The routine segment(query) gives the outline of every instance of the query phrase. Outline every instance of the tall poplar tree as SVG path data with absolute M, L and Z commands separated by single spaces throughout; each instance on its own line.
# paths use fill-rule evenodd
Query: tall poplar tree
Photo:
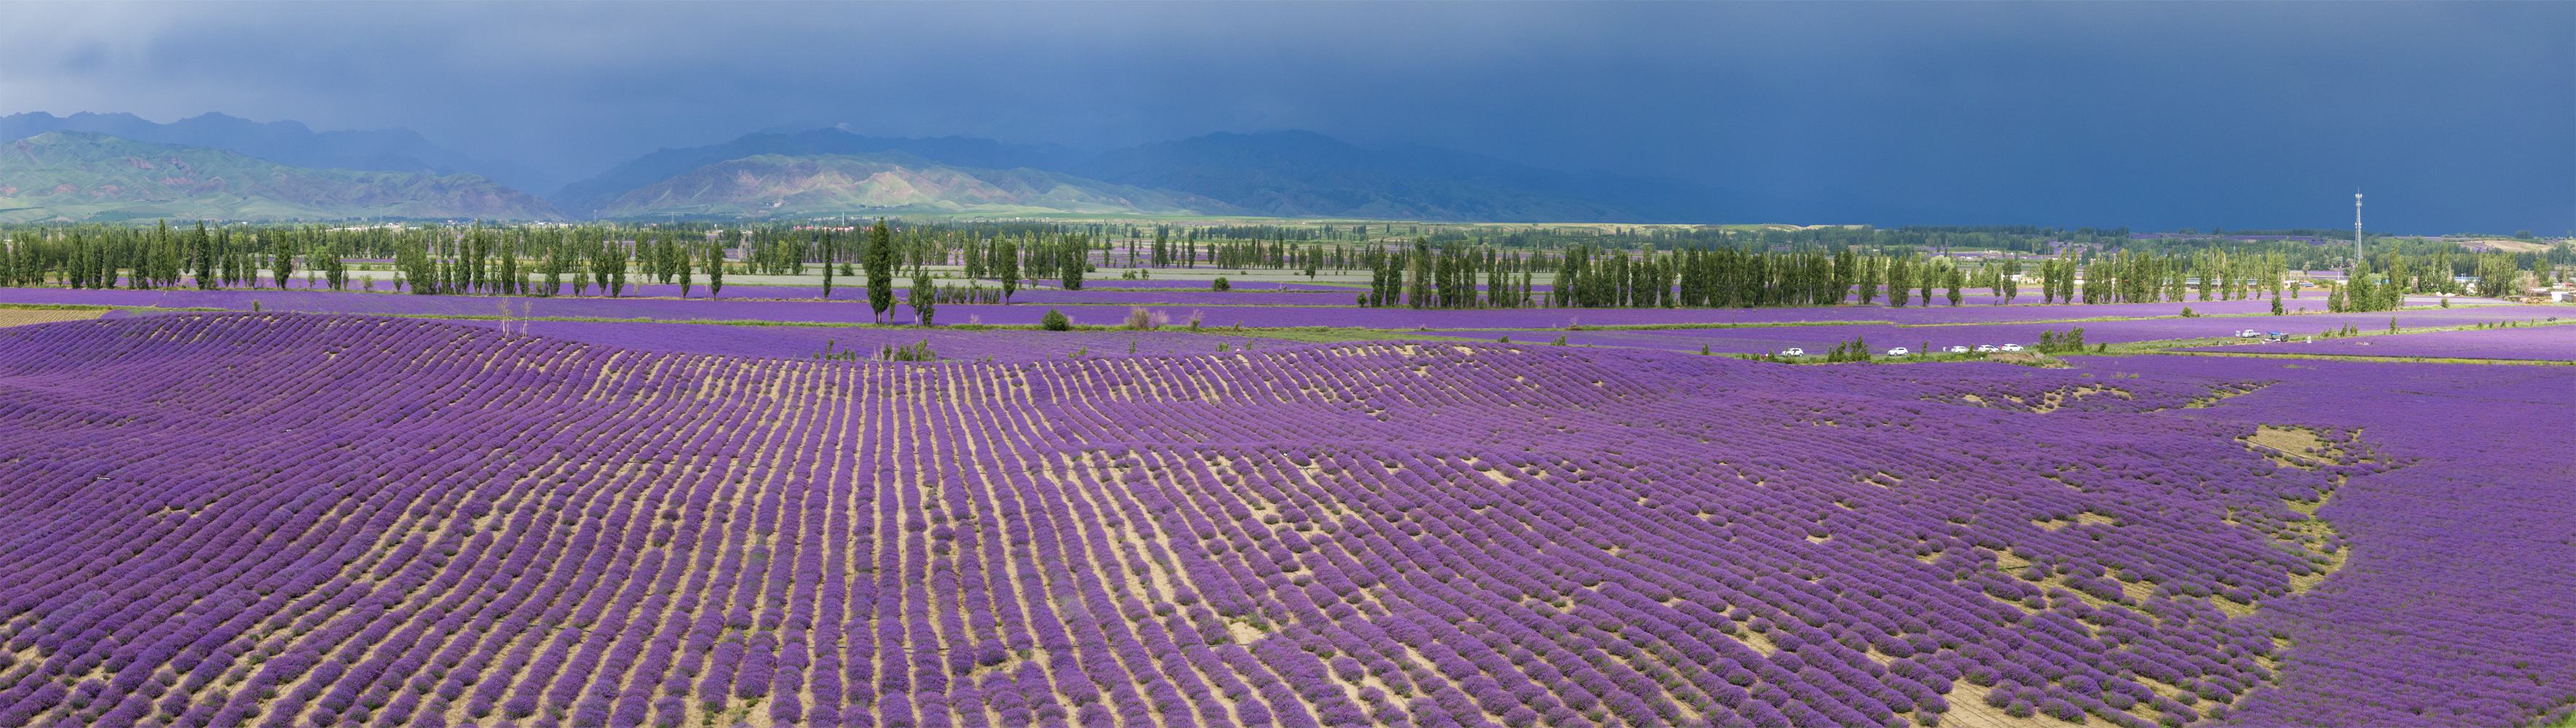
M 1890 307 L 1903 307 L 1907 305 L 1911 288 L 1909 258 L 1902 256 L 1898 256 L 1890 259 L 1887 271 L 1887 280 L 1889 303 Z
M 1876 300 L 1881 282 L 1882 267 L 1877 256 L 1871 256 L 1859 261 L 1858 288 L 1860 303 L 1869 304 Z
M 686 298 L 692 286 L 692 276 L 693 261 L 674 245 L 659 256 L 675 267 L 680 287 L 682 298 Z
M 936 292 L 925 267 L 916 265 L 907 297 L 907 302 L 914 314 L 917 323 L 922 326 L 932 326 L 934 320 Z
M 1061 239 L 1059 248 L 1062 286 L 1067 290 L 1078 290 L 1082 288 L 1085 273 L 1088 267 L 1089 241 L 1087 235 L 1076 234 Z
M 867 277 L 867 293 L 873 316 L 881 322 L 894 304 L 892 289 L 894 245 L 889 229 L 884 219 L 880 218 L 870 230 L 863 259 Z
M 709 291 L 711 300 L 720 294 L 723 282 L 725 255 L 725 246 L 718 244 L 710 244 L 706 250 L 706 265 Z
M 271 235 L 270 266 L 274 282 L 279 289 L 287 289 L 294 268 L 295 242 L 291 235 L 281 232 Z M 139 269 L 136 272 L 138 279 L 143 272 Z
M 1005 302 L 1009 301 L 1018 288 L 1020 277 L 1018 245 L 1016 241 L 1007 237 L 997 237 L 994 243 L 997 275 L 1001 282 Z
M 821 249 L 823 275 L 822 286 L 822 297 L 829 300 L 834 282 L 835 269 L 834 240 L 831 233 L 827 231 L 823 235 Z

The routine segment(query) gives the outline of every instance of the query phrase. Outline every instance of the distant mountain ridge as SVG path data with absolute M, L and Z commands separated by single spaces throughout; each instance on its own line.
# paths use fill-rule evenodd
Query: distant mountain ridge
M 1219 133 L 1110 151 L 1075 166 L 1071 171 L 1103 180 L 1200 194 L 1266 215 L 1507 222 L 1662 222 L 1705 221 L 1718 193 L 1682 182 L 1574 175 L 1484 156 L 1420 146 L 1368 149 L 1307 130 L 1249 134 Z
M 1705 222 L 1720 219 L 1729 195 L 1705 187 L 1677 181 L 1565 173 L 1483 156 L 1419 146 L 1368 149 L 1312 132 L 1223 133 L 1135 146 L 1092 155 L 964 137 L 930 139 L 871 137 L 830 128 L 794 133 L 762 132 L 716 145 L 658 151 L 566 187 L 551 199 L 571 213 L 619 217 L 611 202 L 631 192 L 702 166 L 755 155 L 792 156 L 905 153 L 934 163 L 984 169 L 1031 168 L 1193 197 L 1218 204 L 1208 214 L 1518 222 Z
M 54 131 L 88 132 L 141 142 L 220 149 L 295 167 L 373 171 L 426 172 L 440 175 L 473 173 L 517 186 L 545 185 L 561 178 L 508 162 L 483 159 L 440 146 L 407 129 L 344 131 L 314 131 L 297 121 L 259 122 L 212 112 L 167 123 L 156 123 L 128 113 L 76 113 L 62 118 L 43 111 L 0 116 L 0 141 L 12 141 Z
M 1033 169 L 983 169 L 941 164 L 904 153 L 866 155 L 762 154 L 705 165 L 622 194 L 597 210 L 600 217 L 616 219 L 667 218 L 776 218 L 842 214 L 969 213 L 1004 215 L 1033 214 L 1239 214 L 1225 203 L 1191 195 L 1113 184 Z
M 1055 168 L 1071 154 L 1060 149 L 1008 144 L 987 139 L 954 136 L 938 138 L 904 138 L 864 136 L 833 127 L 793 133 L 761 132 L 746 135 L 722 144 L 678 149 L 665 148 L 619 165 L 595 177 L 572 182 L 549 198 L 572 215 L 596 214 L 627 193 L 712 164 L 761 155 L 805 156 L 903 153 L 936 163 L 984 169 Z
M 564 217 L 545 201 L 479 176 L 298 168 L 225 150 L 139 142 L 96 133 L 53 131 L 0 144 L 0 222 L 97 221 L 166 219 L 319 220 L 367 218 L 528 220 L 558 220 Z
M 1748 196 L 1681 181 L 1556 171 L 1482 155 L 1411 145 L 1363 147 L 1311 131 L 1219 133 L 1091 153 L 967 137 L 877 137 L 833 128 L 755 132 L 715 145 L 661 149 L 566 185 L 535 205 L 519 190 L 429 190 L 410 210 L 474 210 L 458 196 L 481 195 L 487 217 L 565 218 L 770 217 L 845 213 L 1176 214 L 1507 222 L 1708 223 L 1763 218 L 1798 219 L 1822 207 L 1809 201 Z M 211 113 L 163 124 L 126 114 L 0 115 L 0 142 L 54 132 L 88 132 L 138 142 L 221 150 L 302 172 L 354 170 L 446 177 L 463 170 L 507 167 L 440 147 L 407 130 L 316 132 L 295 121 L 257 122 Z M 298 216 L 341 208 L 310 189 L 297 193 L 317 204 L 251 205 L 243 211 Z M 410 185 L 370 179 L 365 210 L 396 209 L 386 189 Z M 182 185 L 150 192 L 159 203 L 177 204 L 193 186 Z M 143 187 L 118 183 L 105 201 Z M 96 205 L 84 204 L 67 217 L 89 217 Z M 213 200 L 211 210 L 234 209 L 235 201 Z M 497 178 L 476 177 L 480 185 L 498 187 Z M 522 172 L 517 179 L 543 179 L 544 173 Z

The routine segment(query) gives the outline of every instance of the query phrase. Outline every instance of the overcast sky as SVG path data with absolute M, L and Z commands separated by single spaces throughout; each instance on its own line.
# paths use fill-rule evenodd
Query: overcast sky
M 0 31 L 0 112 L 128 111 L 162 122 L 209 111 L 337 129 L 407 127 L 450 147 L 582 177 L 658 147 L 710 144 L 758 129 L 839 124 L 874 135 L 965 135 L 1093 149 L 1223 131 L 1310 129 L 1366 144 L 1420 142 L 1557 168 L 1672 177 L 1777 195 L 1853 199 L 1853 209 L 1908 207 L 1949 222 L 2252 227 L 2349 225 L 2348 193 L 2363 188 L 2377 223 L 2405 232 L 2576 230 L 2576 2 L 2260 4 L 1090 4 L 13 4 Z

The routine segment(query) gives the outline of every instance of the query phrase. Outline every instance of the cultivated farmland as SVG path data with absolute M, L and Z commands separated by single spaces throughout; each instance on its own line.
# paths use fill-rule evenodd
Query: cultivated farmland
M 822 363 L 637 352 L 430 322 L 295 315 L 180 315 L 1 331 L 0 375 L 14 388 L 1 475 L 12 491 L 1 722 L 412 722 L 999 724 L 1711 723 L 1886 724 L 2009 722 L 2034 714 L 2144 724 L 2163 719 L 2263 720 L 2334 703 L 2348 716 L 2489 723 L 2543 711 L 2554 698 L 2520 677 L 2565 681 L 2542 655 L 2566 647 L 2568 604 L 2543 598 L 2509 610 L 2445 610 L 2446 633 L 2522 634 L 2451 658 L 2513 669 L 2450 672 L 2440 713 L 2388 698 L 2375 678 L 2405 661 L 2380 640 L 2327 639 L 2318 620 L 2392 588 L 2464 600 L 2497 584 L 2357 545 L 2449 518 L 2355 490 L 2431 500 L 2477 481 L 2424 442 L 2355 437 L 2399 422 L 2180 416 L 2197 411 L 2275 415 L 2303 404 L 2296 372 L 2195 366 L 2075 372 L 1994 365 L 1828 369 L 1502 345 L 1345 345 L 1245 354 L 993 364 Z M 2448 369 L 2462 386 L 2512 386 L 2524 370 Z M 2489 565 L 2548 556 L 2450 544 Z
M 1385 306 L 1308 276 L 1245 274 L 1239 292 L 1123 279 L 1088 288 L 1030 285 L 1015 302 L 936 304 L 945 325 L 873 324 L 867 290 L 797 282 L 728 287 L 721 299 L 640 282 L 631 296 L 441 295 L 233 285 L 1 289 L 0 375 L 0 725 L 1022 726 L 1610 726 L 2523 725 L 2563 719 L 2576 699 L 2576 545 L 2565 538 L 2576 459 L 2549 424 L 2576 410 L 2560 306 L 2398 295 L 2389 310 L 2296 313 L 2251 294 L 2213 301 L 1712 306 Z M 2022 352 L 1882 352 L 1922 345 L 2031 344 Z M 2356 350 L 2496 364 L 2350 361 Z M 2263 345 L 2238 334 L 2252 327 L 2317 339 Z

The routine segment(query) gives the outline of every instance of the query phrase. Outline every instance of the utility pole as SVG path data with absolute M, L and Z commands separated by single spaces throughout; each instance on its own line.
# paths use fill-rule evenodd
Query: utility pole
M 2355 256 L 2354 266 L 2356 270 L 2361 263 L 2363 254 L 2362 243 L 2363 239 L 2361 214 L 2362 212 L 2363 194 L 2357 191 L 2355 195 L 2355 219 L 2354 223 L 2355 237 Z

